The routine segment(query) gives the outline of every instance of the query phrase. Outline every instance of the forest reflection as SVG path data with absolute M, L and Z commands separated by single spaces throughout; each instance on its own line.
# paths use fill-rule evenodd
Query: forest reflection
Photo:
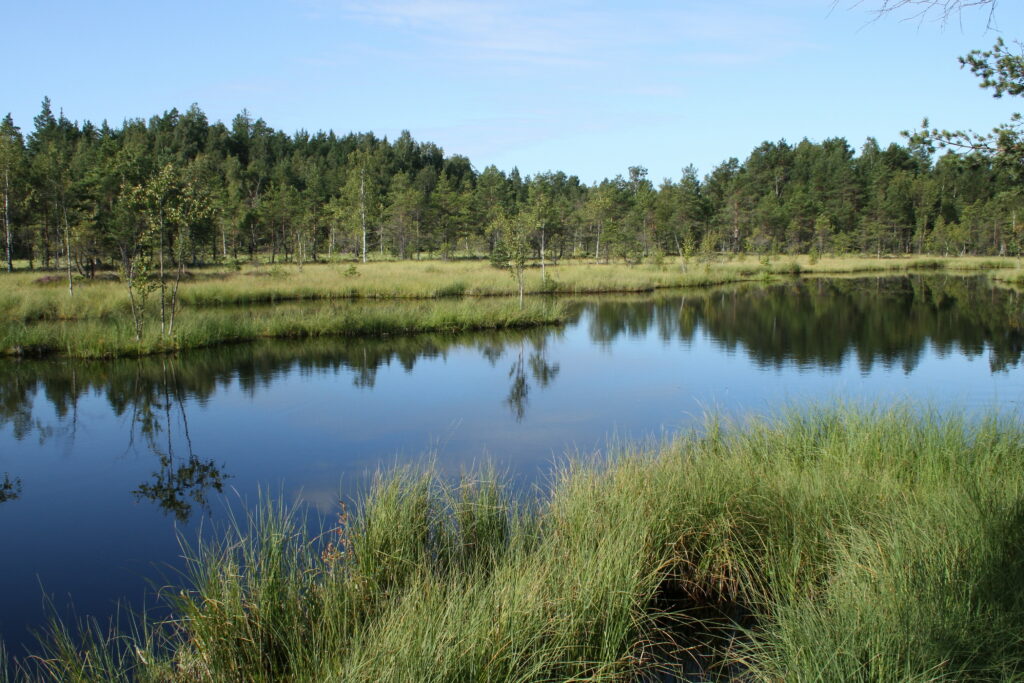
M 549 341 L 561 334 L 560 329 L 538 329 L 455 335 L 433 335 L 353 340 L 323 338 L 299 341 L 275 341 L 218 347 L 178 355 L 106 361 L 0 361 L 0 429 L 9 429 L 17 441 L 33 437 L 41 443 L 57 438 L 73 443 L 78 426 L 78 403 L 89 394 L 102 396 L 116 416 L 128 418 L 127 450 L 143 449 L 156 457 L 153 476 L 131 491 L 137 499 L 151 501 L 183 523 L 197 507 L 206 509 L 210 493 L 220 493 L 229 474 L 213 460 L 198 456 L 189 431 L 189 407 L 201 409 L 219 390 L 235 384 L 249 397 L 272 388 L 277 378 L 295 370 L 302 374 L 322 372 L 334 375 L 350 371 L 355 387 L 373 389 L 380 369 L 395 363 L 410 373 L 420 359 L 445 358 L 453 349 L 475 349 L 494 367 L 508 354 L 511 359 L 508 393 L 504 402 L 519 422 L 525 417 L 531 384 L 546 388 L 559 373 L 559 366 L 547 359 Z M 0 483 L 0 503 L 16 499 L 21 492 L 22 482 L 5 474 Z M 39 415 L 46 404 L 51 407 L 55 418 L 47 419 Z
M 838 369 L 852 354 L 862 371 L 869 372 L 876 363 L 913 372 L 929 344 L 939 356 L 959 352 L 971 358 L 988 351 L 991 371 L 1002 371 L 1019 364 L 1024 346 L 1024 301 L 1019 291 L 995 286 L 984 277 L 914 276 L 890 278 L 798 280 L 768 287 L 748 284 L 654 298 L 646 301 L 608 300 L 590 303 L 589 335 L 595 342 L 609 344 L 621 336 L 642 337 L 653 332 L 664 341 L 691 341 L 701 333 L 730 353 L 741 347 L 759 367 L 781 367 L 791 364 L 799 368 Z
M 495 401 L 503 401 L 517 422 L 526 419 L 531 391 L 543 390 L 557 381 L 563 364 L 572 363 L 572 347 L 561 343 L 566 327 L 453 335 L 424 335 L 375 339 L 318 339 L 225 346 L 173 356 L 111 361 L 0 361 L 0 426 L 19 440 L 33 437 L 42 442 L 56 438 L 73 443 L 78 425 L 78 404 L 87 396 L 100 396 L 131 425 L 126 448 L 143 450 L 155 457 L 152 475 L 131 492 L 140 500 L 150 501 L 181 522 L 206 505 L 230 476 L 217 461 L 201 456 L 189 433 L 189 411 L 200 410 L 218 391 L 234 385 L 250 396 L 269 389 L 286 373 L 350 374 L 355 386 L 372 391 L 381 368 L 395 364 L 410 373 L 424 359 L 446 358 L 454 351 L 476 351 L 493 367 L 509 367 L 504 387 L 497 387 Z M 741 348 L 758 366 L 836 369 L 852 359 L 866 373 L 877 363 L 911 372 L 930 346 L 939 355 L 958 353 L 974 356 L 987 352 L 993 373 L 1019 364 L 1024 346 L 1021 293 L 995 286 L 983 278 L 916 276 L 899 278 L 800 280 L 771 286 L 743 285 L 639 297 L 580 299 L 568 328 L 582 324 L 591 342 L 607 346 L 623 337 L 644 338 L 654 334 L 663 341 L 688 343 L 701 335 L 729 353 Z M 16 500 L 24 488 L 16 473 L 0 473 L 0 503 Z

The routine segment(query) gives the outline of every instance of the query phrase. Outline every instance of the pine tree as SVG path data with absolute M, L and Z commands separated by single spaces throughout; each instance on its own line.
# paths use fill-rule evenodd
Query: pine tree
M 24 142 L 18 127 L 14 125 L 13 117 L 8 113 L 0 124 L 0 184 L 0 192 L 2 192 L 2 217 L 4 229 L 6 271 L 13 272 L 13 248 L 14 230 L 12 222 L 17 210 L 17 194 L 22 182 L 22 175 L 24 171 Z

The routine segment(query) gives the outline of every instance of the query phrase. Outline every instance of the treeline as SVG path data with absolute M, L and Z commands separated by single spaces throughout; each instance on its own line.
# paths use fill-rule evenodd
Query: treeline
M 30 268 L 61 268 L 89 276 L 99 267 L 118 267 L 131 278 L 183 264 L 263 257 L 300 263 L 345 255 L 366 258 L 374 253 L 399 259 L 460 254 L 491 255 L 502 252 L 503 231 L 514 225 L 541 259 L 573 257 L 626 260 L 722 253 L 852 253 L 1019 254 L 1024 246 L 1018 216 L 1024 205 L 1013 171 L 984 156 L 948 153 L 935 160 L 923 146 L 893 144 L 883 149 L 871 138 L 856 152 L 846 140 L 763 143 L 743 162 L 730 158 L 702 178 L 692 165 L 656 187 L 642 167 L 590 186 L 560 171 L 525 177 L 490 166 L 478 172 L 464 155 L 448 155 L 432 143 L 415 141 L 407 131 L 391 142 L 371 134 L 283 133 L 242 111 L 229 125 L 210 121 L 197 106 L 144 120 L 126 120 L 119 129 L 55 116 L 47 98 L 29 133 L 24 135 L 9 115 L 0 124 L 0 174 L 6 267 L 24 259 Z

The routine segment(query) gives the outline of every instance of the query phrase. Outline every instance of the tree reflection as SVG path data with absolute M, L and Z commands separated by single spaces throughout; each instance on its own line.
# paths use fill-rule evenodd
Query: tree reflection
M 510 408 L 517 422 L 521 422 L 524 418 L 529 390 L 525 369 L 524 356 L 524 349 L 520 348 L 519 352 L 514 358 L 509 374 L 511 381 L 510 390 L 505 402 Z
M 550 362 L 547 356 L 547 335 L 534 335 L 530 340 L 532 348 L 527 354 L 527 339 L 520 342 L 509 371 L 511 384 L 505 403 L 510 409 L 517 422 L 521 422 L 525 416 L 530 388 L 527 368 L 535 383 L 541 388 L 546 388 L 557 376 L 560 370 L 559 364 Z
M 20 497 L 22 489 L 22 484 L 19 478 L 12 479 L 6 472 L 0 482 L 0 503 L 11 501 Z
M 216 462 L 196 454 L 189 429 L 189 405 L 203 405 L 221 389 L 234 385 L 251 396 L 272 388 L 278 377 L 290 372 L 338 374 L 349 372 L 355 387 L 373 389 L 379 369 L 395 364 L 408 372 L 422 359 L 446 358 L 452 348 L 474 348 L 494 366 L 511 349 L 518 349 L 517 377 L 509 403 L 520 420 L 524 417 L 529 384 L 544 388 L 558 375 L 558 365 L 547 360 L 546 341 L 563 333 L 557 329 L 543 328 L 528 331 L 510 330 L 453 335 L 432 334 L 376 339 L 310 339 L 301 341 L 269 341 L 258 344 L 219 347 L 180 355 L 104 361 L 0 361 L 0 428 L 10 428 L 15 439 L 65 440 L 70 448 L 75 436 L 79 401 L 89 395 L 104 397 L 115 415 L 129 418 L 128 451 L 143 450 L 156 457 L 156 468 L 151 477 L 130 492 L 139 500 L 151 501 L 180 521 L 186 521 L 196 508 L 206 509 L 213 494 L 220 493 L 228 476 Z M 20 479 L 8 478 L 1 500 L 13 500 L 22 491 Z M 40 417 L 47 405 L 52 407 L 57 419 Z
M 221 493 L 225 476 L 212 460 L 204 462 L 192 453 L 184 462 L 174 460 L 172 456 L 160 454 L 160 469 L 153 474 L 153 481 L 142 483 L 133 493 L 137 499 L 149 499 L 167 513 L 172 514 L 180 522 L 187 522 L 192 512 L 193 503 L 204 509 L 208 509 L 207 494 L 211 490 Z
M 104 394 L 115 414 L 131 413 L 128 450 L 134 449 L 139 435 L 148 451 L 157 457 L 158 467 L 151 480 L 141 483 L 132 493 L 139 499 L 150 499 L 182 523 L 189 518 L 195 505 L 206 507 L 210 491 L 220 492 L 226 476 L 213 461 L 200 459 L 192 448 L 185 405 L 188 390 L 178 376 L 179 359 L 162 358 L 101 363 L 77 363 L 69 361 L 0 362 L 0 427 L 10 424 L 14 438 L 22 440 L 34 435 L 41 444 L 58 437 L 67 449 L 73 449 L 79 423 L 79 401 L 88 394 L 95 391 Z M 0 503 L 17 499 L 22 493 L 22 479 L 5 474 L 0 481 Z M 51 422 L 32 414 L 39 395 L 43 395 L 57 418 Z M 183 435 L 186 446 L 182 455 L 178 454 L 175 444 Z
M 166 514 L 172 514 L 180 522 L 187 522 L 192 512 L 193 504 L 208 510 L 208 491 L 222 492 L 225 475 L 213 460 L 201 460 L 193 449 L 183 388 L 176 372 L 177 362 L 164 358 L 161 365 L 162 373 L 161 381 L 144 388 L 140 386 L 137 400 L 133 404 L 133 413 L 131 438 L 133 444 L 136 430 L 141 434 L 150 452 L 158 457 L 159 469 L 153 473 L 151 482 L 143 482 L 132 492 L 137 499 L 147 499 L 156 503 Z M 185 443 L 185 455 L 176 455 L 174 429 L 179 426 Z M 166 439 L 160 439 L 162 432 Z

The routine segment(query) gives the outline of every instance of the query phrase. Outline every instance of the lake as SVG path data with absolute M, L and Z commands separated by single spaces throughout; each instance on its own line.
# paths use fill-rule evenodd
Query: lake
M 446 474 L 491 461 L 525 492 L 544 485 L 553 465 L 571 453 L 590 454 L 623 439 L 658 439 L 700 423 L 711 412 L 737 417 L 836 399 L 883 404 L 907 399 L 940 409 L 1020 411 L 1024 394 L 1020 364 L 1024 343 L 1022 295 L 979 278 L 916 277 L 818 280 L 574 300 L 567 325 L 523 331 L 356 340 L 267 341 L 159 357 L 101 362 L 0 360 L 0 635 L 15 652 L 45 620 L 44 595 L 51 595 L 56 610 L 111 618 L 119 600 L 137 610 L 156 603 L 156 588 L 181 582 L 179 536 L 191 540 L 223 523 L 229 511 L 240 514 L 264 492 L 307 508 L 313 515 L 334 516 L 340 498 L 358 495 L 375 469 L 430 459 Z

